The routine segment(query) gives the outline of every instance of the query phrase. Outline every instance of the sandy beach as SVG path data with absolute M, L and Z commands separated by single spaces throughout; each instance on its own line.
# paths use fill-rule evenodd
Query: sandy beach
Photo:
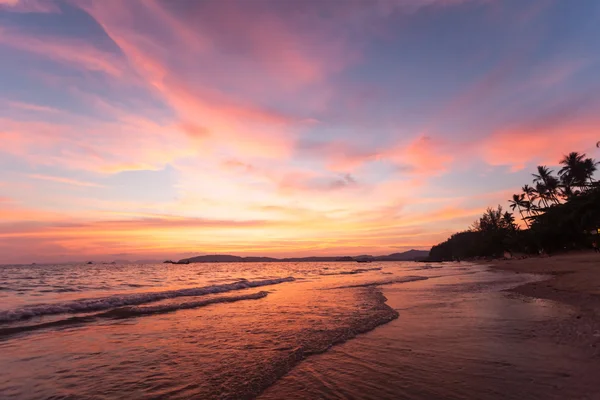
M 587 347 L 590 355 L 597 358 L 600 354 L 600 255 L 588 251 L 549 257 L 498 261 L 493 264 L 493 268 L 520 273 L 549 274 L 549 279 L 543 281 L 530 283 L 508 290 L 514 293 L 530 297 L 555 301 L 566 304 L 574 308 L 573 316 L 565 320 L 545 322 L 540 328 L 540 334 L 551 334 L 558 342 Z

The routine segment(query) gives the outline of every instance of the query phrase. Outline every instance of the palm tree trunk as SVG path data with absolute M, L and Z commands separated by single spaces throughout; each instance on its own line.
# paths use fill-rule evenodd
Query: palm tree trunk
M 523 221 L 526 225 L 529 230 L 530 227 L 526 219 L 524 218 L 523 213 L 520 207 L 518 205 L 518 209 Z
M 537 211 L 532 207 L 535 207 L 533 203 L 532 204 L 531 196 L 526 192 L 527 197 L 530 205 L 530 208 L 527 210 L 530 217 L 532 213 L 536 215 L 538 215 Z

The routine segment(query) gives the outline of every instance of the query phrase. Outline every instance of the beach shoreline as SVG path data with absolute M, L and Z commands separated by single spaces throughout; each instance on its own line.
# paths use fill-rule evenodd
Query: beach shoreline
M 497 260 L 491 265 L 491 269 L 521 273 L 538 274 L 547 275 L 547 279 L 518 286 L 506 291 L 527 298 L 549 300 L 568 305 L 574 310 L 569 318 L 558 321 L 552 320 L 540 325 L 537 334 L 550 336 L 559 343 L 585 347 L 589 353 L 591 357 L 600 357 L 600 255 L 587 251 L 585 252 L 576 252 L 549 257 L 536 257 L 517 260 Z

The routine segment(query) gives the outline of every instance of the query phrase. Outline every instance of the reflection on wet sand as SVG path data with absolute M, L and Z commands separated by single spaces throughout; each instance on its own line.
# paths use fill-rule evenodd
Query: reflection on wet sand
M 386 286 L 383 290 L 389 305 L 399 311 L 400 318 L 318 356 L 308 359 L 266 391 L 260 399 L 322 398 L 327 399 L 353 398 L 368 399 L 558 399 L 600 399 L 600 383 L 597 379 L 600 360 L 589 357 L 589 352 L 580 347 L 557 344 L 550 335 L 538 329 L 545 321 L 569 318 L 573 311 L 570 307 L 554 302 L 514 296 L 497 290 L 515 279 L 515 275 L 500 273 L 482 272 L 478 274 L 437 279 L 433 286 L 431 281 L 417 282 L 403 286 Z

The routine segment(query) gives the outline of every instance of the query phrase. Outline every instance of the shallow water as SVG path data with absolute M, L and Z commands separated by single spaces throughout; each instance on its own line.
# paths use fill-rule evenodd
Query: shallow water
M 125 398 L 253 398 L 261 394 L 265 398 L 433 398 L 475 398 L 499 398 L 500 385 L 483 378 L 513 379 L 506 371 L 518 364 L 521 372 L 535 371 L 543 359 L 562 358 L 562 352 L 533 340 L 520 347 L 513 344 L 528 340 L 526 324 L 532 320 L 561 317 L 570 311 L 553 304 L 518 300 L 498 291 L 539 277 L 490 272 L 484 267 L 466 264 L 445 264 L 433 269 L 418 263 L 374 263 L 363 269 L 352 263 L 273 263 L 255 264 L 0 266 L 0 358 L 0 398 L 34 399 L 45 398 L 104 399 Z M 531 373 L 526 379 L 551 379 L 554 369 L 548 375 Z M 502 356 L 502 351 L 520 354 L 517 361 Z M 477 381 L 469 378 L 475 370 L 482 378 Z M 523 388 L 543 389 L 523 381 Z M 435 390 L 422 389 L 436 381 Z M 478 364 L 481 354 L 486 355 L 482 365 Z
M 388 286 L 383 289 L 388 304 L 399 312 L 399 318 L 355 339 L 305 361 L 263 393 L 260 399 L 416 399 L 541 399 L 581 399 L 600 400 L 600 359 L 593 359 L 585 349 L 558 344 L 540 328 L 545 320 L 566 318 L 574 310 L 555 302 L 521 297 L 498 290 L 514 286 L 517 276 L 503 273 L 482 271 L 476 275 L 436 279 L 403 286 Z

